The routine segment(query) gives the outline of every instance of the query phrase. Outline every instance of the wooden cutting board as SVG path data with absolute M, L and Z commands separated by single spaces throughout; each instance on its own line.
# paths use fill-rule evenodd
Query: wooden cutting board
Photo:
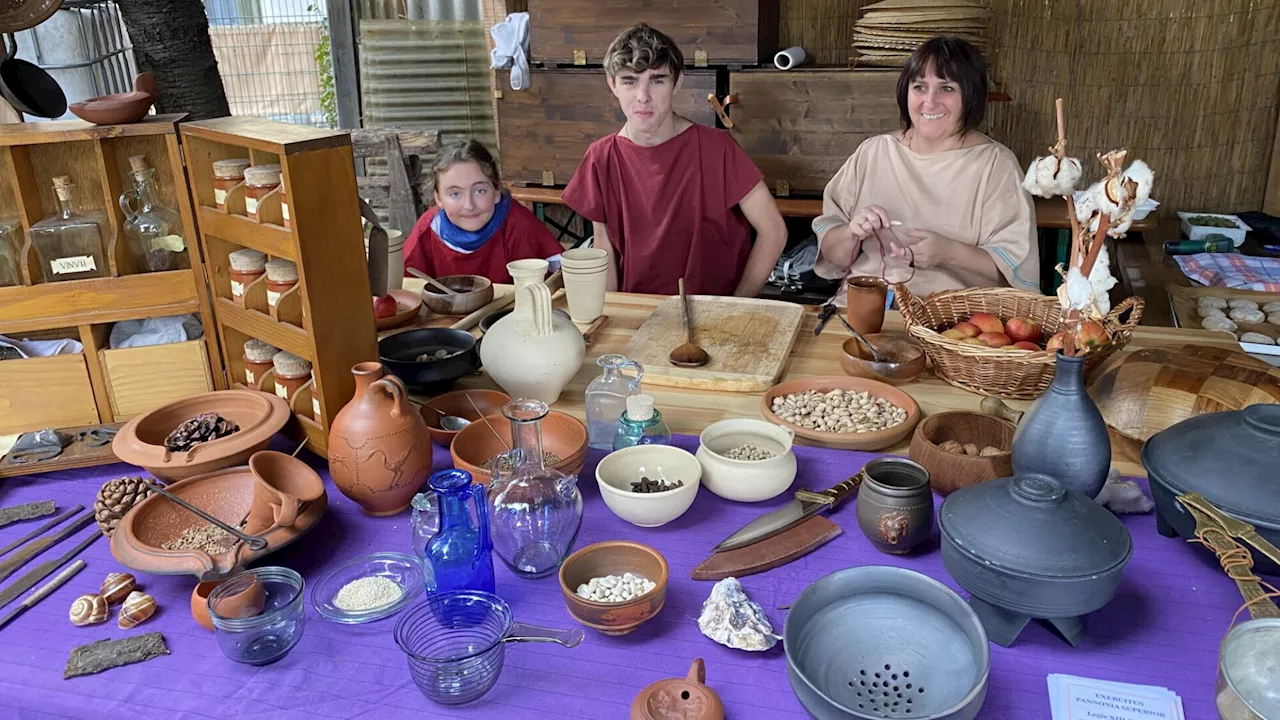
M 644 368 L 644 383 L 663 386 L 737 392 L 761 392 L 775 385 L 783 370 L 804 320 L 804 307 L 792 303 L 759 299 L 711 296 L 689 296 L 695 342 L 711 356 L 708 364 L 698 368 L 683 368 L 670 365 L 669 354 L 685 339 L 679 296 L 665 300 L 635 333 L 623 352 L 628 358 L 639 362 Z

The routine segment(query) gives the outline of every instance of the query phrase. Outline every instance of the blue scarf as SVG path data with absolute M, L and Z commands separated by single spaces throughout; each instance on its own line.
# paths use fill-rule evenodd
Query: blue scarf
M 447 246 L 459 252 L 469 254 L 481 248 L 495 234 L 505 221 L 511 206 L 511 196 L 503 191 L 499 202 L 495 205 L 493 215 L 483 228 L 477 231 L 469 231 L 459 228 L 451 222 L 443 208 L 438 211 L 432 220 L 431 229 Z

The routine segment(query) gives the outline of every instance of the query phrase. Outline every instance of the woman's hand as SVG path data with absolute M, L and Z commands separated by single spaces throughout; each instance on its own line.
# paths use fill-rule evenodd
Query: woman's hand
M 849 226 L 854 237 L 860 240 L 870 236 L 878 229 L 890 227 L 891 223 L 888 213 L 882 206 L 872 204 L 861 208 L 854 212 L 850 219 Z
M 898 258 L 916 268 L 932 268 L 954 263 L 958 242 L 933 231 L 916 228 L 904 228 L 896 232 L 899 240 L 890 243 L 890 257 Z

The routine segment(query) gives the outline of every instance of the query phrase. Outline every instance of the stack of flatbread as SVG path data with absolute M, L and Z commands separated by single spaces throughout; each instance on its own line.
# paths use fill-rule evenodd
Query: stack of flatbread
M 985 48 L 989 10 L 984 0 L 885 0 L 863 8 L 863 16 L 854 24 L 853 45 L 858 65 L 878 67 L 902 67 L 915 49 L 935 36 L 946 34 L 960 37 Z

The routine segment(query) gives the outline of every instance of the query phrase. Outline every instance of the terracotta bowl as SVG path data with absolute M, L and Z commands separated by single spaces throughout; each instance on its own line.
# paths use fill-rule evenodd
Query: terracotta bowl
M 292 416 L 288 403 L 274 394 L 251 390 L 227 390 L 193 396 L 155 409 L 132 419 L 122 427 L 112 442 L 112 450 L 121 461 L 141 467 L 155 477 L 167 483 L 226 468 L 246 464 L 253 453 L 266 448 L 273 436 L 282 429 Z M 226 437 L 199 444 L 184 453 L 170 453 L 164 446 L 165 439 L 176 427 L 204 412 L 214 412 L 238 425 L 238 431 Z
M 872 451 L 894 447 L 908 437 L 921 418 L 921 411 L 915 400 L 907 393 L 891 385 L 870 379 L 841 376 L 815 376 L 785 382 L 775 386 L 766 392 L 761 398 L 761 412 L 765 419 L 792 430 L 808 444 L 851 450 Z M 907 411 L 907 418 L 903 423 L 884 430 L 858 433 L 844 433 L 822 432 L 804 427 L 781 419 L 771 410 L 773 398 L 813 390 L 825 393 L 835 389 L 858 392 L 866 391 Z
M 260 581 L 254 578 L 251 585 L 237 595 L 224 599 L 219 608 L 225 613 L 230 608 L 235 608 L 237 612 L 233 617 L 250 617 L 261 612 L 265 601 L 264 589 Z M 208 599 L 213 590 L 224 582 L 223 579 L 198 583 L 193 590 L 191 597 L 191 607 L 193 618 L 200 626 L 210 631 L 215 630 L 208 608 Z
M 420 410 L 432 440 L 438 444 L 449 447 L 453 439 L 460 431 L 449 431 L 440 427 L 441 413 L 458 417 L 471 421 L 478 421 L 482 415 L 500 414 L 503 407 L 513 399 L 501 391 L 491 390 L 475 389 L 449 392 L 437 396 L 428 401 Z
M 405 324 L 416 317 L 423 304 L 422 298 L 411 291 L 393 289 L 388 292 L 397 302 L 397 313 L 391 317 L 375 319 L 376 330 L 385 330 L 395 328 Z
M 450 453 L 456 468 L 469 472 L 477 483 L 488 485 L 491 476 L 489 471 L 480 467 L 482 463 L 499 454 L 506 452 L 511 445 L 511 432 L 510 421 L 500 413 L 486 416 L 493 430 L 483 421 L 476 421 L 456 434 L 450 446 Z M 553 410 L 541 422 L 543 449 L 545 453 L 552 453 L 562 459 L 551 466 L 567 474 L 579 474 L 586 460 L 588 437 L 586 427 L 575 418 L 565 413 Z
M 628 634 L 658 613 L 663 608 L 668 582 L 668 566 L 663 556 L 656 550 L 643 544 L 626 541 L 608 541 L 594 544 L 578 550 L 565 560 L 559 571 L 560 586 L 568 611 L 579 622 L 606 635 L 617 636 Z M 654 589 L 639 597 L 623 603 L 605 603 L 584 599 L 576 594 L 576 588 L 596 577 L 624 574 L 628 572 L 641 576 L 655 583 Z
M 1014 424 L 1006 420 L 982 413 L 961 411 L 933 414 L 919 423 L 912 438 L 909 454 L 910 459 L 928 470 L 933 491 L 944 497 L 957 490 L 989 480 L 1012 476 L 1011 447 L 1016 428 Z M 980 449 L 991 445 L 1004 451 L 1000 455 L 974 456 L 953 453 L 942 449 L 940 444 L 949 440 L 976 445 Z
M 458 295 L 448 295 L 427 283 L 422 292 L 422 300 L 432 312 L 443 315 L 466 315 L 486 305 L 494 299 L 494 289 L 491 281 L 484 277 L 475 275 L 459 275 L 436 278 L 442 285 L 455 291 Z
M 925 369 L 926 359 L 923 348 L 905 335 L 895 334 L 873 334 L 865 337 L 885 358 L 886 362 L 877 362 L 869 348 L 856 337 L 850 337 L 844 341 L 839 362 L 844 372 L 850 376 L 867 378 L 893 384 L 903 384 L 916 379 Z

